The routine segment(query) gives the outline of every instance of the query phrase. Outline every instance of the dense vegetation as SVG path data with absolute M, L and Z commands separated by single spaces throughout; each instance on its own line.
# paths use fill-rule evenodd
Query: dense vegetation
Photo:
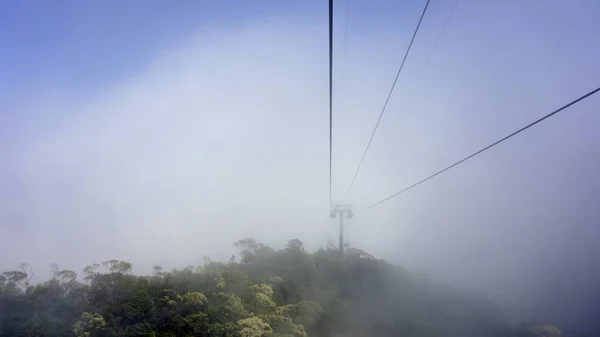
M 551 326 L 528 329 L 524 327 L 512 327 L 500 320 L 501 314 L 484 298 L 435 284 L 375 258 L 360 250 L 348 247 L 343 259 L 336 249 L 322 249 L 314 253 L 306 253 L 299 240 L 291 240 L 285 249 L 276 251 L 251 239 L 235 243 L 240 250 L 240 261 L 236 262 L 234 257 L 227 263 L 205 261 L 202 266 L 166 271 L 157 265 L 153 276 L 136 276 L 131 274 L 132 265 L 128 262 L 113 260 L 91 265 L 84 269 L 81 282 L 75 272 L 52 265 L 52 278 L 44 283 L 30 286 L 26 264 L 20 270 L 4 272 L 0 277 L 0 336 L 87 336 L 153 336 L 157 337 L 192 336 L 442 336 L 560 336 L 560 331 Z

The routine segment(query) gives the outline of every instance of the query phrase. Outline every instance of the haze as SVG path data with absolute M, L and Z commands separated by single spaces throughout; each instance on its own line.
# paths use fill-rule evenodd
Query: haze
M 114 258 L 133 262 L 135 272 L 148 272 L 152 266 L 177 267 L 200 263 L 204 256 L 223 261 L 236 252 L 232 242 L 249 236 L 276 248 L 297 237 L 313 250 L 337 237 L 337 222 L 328 218 L 328 155 L 327 3 L 322 1 L 245 3 L 228 1 L 85 2 L 4 1 L 0 6 L 0 202 L 0 268 L 4 270 L 29 261 L 40 280 L 45 278 L 51 261 L 78 271 L 88 264 Z M 600 281 L 598 256 L 600 179 L 600 96 L 588 99 L 483 154 L 406 193 L 366 211 L 364 207 L 394 193 L 599 86 L 600 60 L 600 2 L 590 1 L 504 1 L 461 1 L 430 58 L 430 53 L 455 1 L 433 1 L 349 199 L 355 208 L 355 217 L 347 221 L 346 236 L 349 243 L 393 263 L 425 272 L 459 286 L 480 290 L 522 315 L 542 315 L 581 325 Z M 367 143 L 425 1 L 352 1 L 346 17 L 346 2 L 336 2 L 333 201 L 341 201 Z M 344 53 L 344 26 L 348 17 L 347 40 Z

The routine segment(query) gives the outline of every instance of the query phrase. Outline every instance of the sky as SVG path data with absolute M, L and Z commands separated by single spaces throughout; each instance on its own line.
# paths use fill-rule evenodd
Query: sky
M 277 248 L 297 237 L 313 250 L 337 238 L 337 222 L 328 218 L 329 166 L 327 3 L 323 1 L 85 1 L 4 1 L 0 3 L 0 243 L 6 253 L 0 256 L 0 269 L 11 269 L 26 260 L 43 276 L 51 262 L 79 271 L 86 265 L 115 258 L 133 262 L 136 270 L 143 273 L 155 265 L 177 267 L 200 263 L 205 255 L 219 261 L 235 253 L 232 242 L 249 236 Z M 600 94 L 590 98 L 420 186 L 369 210 L 363 209 L 600 86 L 599 3 L 595 1 L 494 1 L 461 0 L 436 45 L 455 0 L 432 1 L 347 203 L 354 205 L 355 217 L 346 221 L 347 242 L 396 264 L 419 270 L 456 285 L 478 289 L 505 302 L 526 298 L 522 311 L 532 313 L 560 298 L 567 303 L 556 315 L 579 317 L 600 279 L 597 269 L 600 212 L 594 202 L 600 198 Z M 425 1 L 348 1 L 335 2 L 334 46 L 333 200 L 341 202 L 382 108 Z

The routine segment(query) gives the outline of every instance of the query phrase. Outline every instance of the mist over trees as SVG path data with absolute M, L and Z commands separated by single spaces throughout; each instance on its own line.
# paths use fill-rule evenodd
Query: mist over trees
M 533 326 L 525 324 L 513 326 L 505 321 L 501 312 L 486 297 L 445 286 L 378 259 L 359 249 L 347 246 L 343 257 L 334 247 L 325 247 L 313 253 L 306 252 L 301 241 L 292 239 L 283 250 L 275 250 L 252 239 L 245 239 L 234 243 L 239 250 L 239 262 L 234 255 L 228 262 L 214 262 L 207 258 L 202 265 L 167 271 L 155 265 L 153 275 L 133 275 L 131 262 L 112 260 L 88 265 L 81 274 L 61 268 L 57 263 L 50 266 L 50 279 L 40 284 L 29 284 L 34 272 L 24 263 L 17 270 L 3 272 L 0 276 L 0 336 L 74 336 L 78 337 L 135 336 L 172 337 L 177 336 L 238 336 L 243 337 L 276 336 L 296 337 L 307 336 L 515 336 L 562 336 L 562 331 L 551 325 Z M 568 336 L 586 336 L 571 332 Z

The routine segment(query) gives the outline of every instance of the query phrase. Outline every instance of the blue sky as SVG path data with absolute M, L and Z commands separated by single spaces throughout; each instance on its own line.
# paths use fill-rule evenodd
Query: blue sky
M 2 64 L 4 71 L 0 84 L 2 89 L 3 100 L 29 93 L 32 87 L 39 90 L 49 83 L 61 85 L 70 91 L 75 90 L 77 94 L 85 94 L 97 87 L 106 86 L 116 80 L 143 71 L 156 51 L 173 46 L 204 26 L 214 30 L 241 26 L 290 16 L 313 25 L 326 23 L 327 4 L 322 1 L 260 1 L 254 2 L 232 1 L 202 1 L 184 0 L 174 3 L 167 1 L 53 1 L 23 1 L 2 1 L 0 15 L 0 37 L 3 43 Z M 353 20 L 350 28 L 359 30 L 395 20 L 401 20 L 422 6 L 421 2 L 411 1 L 401 6 L 395 1 L 381 1 L 374 4 L 352 3 L 352 16 L 360 16 L 360 20 Z M 336 7 L 336 29 L 342 28 L 346 3 L 340 2 Z
M 216 27 L 242 24 L 258 17 L 276 15 L 284 10 L 300 10 L 309 13 L 304 6 L 284 5 L 277 1 L 264 2 L 264 6 L 247 6 L 248 3 L 227 1 L 207 2 L 185 0 L 174 3 L 163 1 L 105 1 L 101 2 L 81 1 L 3 1 L 0 17 L 3 46 L 3 68 L 9 70 L 9 77 L 3 76 L 2 87 L 21 92 L 33 83 L 50 81 L 62 83 L 70 89 L 80 90 L 91 87 L 104 86 L 124 76 L 129 76 L 143 70 L 156 50 L 170 45 L 194 32 L 199 26 L 210 25 Z
M 188 38 L 198 32 L 217 31 L 234 27 L 246 27 L 281 18 L 293 17 L 296 22 L 310 27 L 326 25 L 327 4 L 320 1 L 293 2 L 271 1 L 248 2 L 232 1 L 197 1 L 185 0 L 174 3 L 166 1 L 56 1 L 51 3 L 46 1 L 5 1 L 0 4 L 0 38 L 3 50 L 0 61 L 3 71 L 0 81 L 1 107 L 5 117 L 20 125 L 19 120 L 30 116 L 48 126 L 48 116 L 41 115 L 33 108 L 27 108 L 43 97 L 69 96 L 71 100 L 84 100 L 120 81 L 143 72 L 161 51 L 175 48 Z M 353 15 L 360 15 L 360 20 L 353 20 L 350 29 L 358 31 L 375 27 L 406 16 L 423 4 L 413 1 L 402 7 L 392 1 L 383 1 L 373 6 L 357 3 L 352 4 Z M 336 30 L 341 30 L 345 16 L 346 3 L 341 3 L 336 6 Z M 336 38 L 339 47 L 342 39 L 340 34 Z M 323 42 L 321 48 L 327 48 Z M 14 133 L 14 129 L 5 131 Z
M 131 260 L 141 272 L 158 263 L 167 267 L 198 263 L 204 255 L 227 259 L 234 250 L 230 243 L 248 235 L 276 246 L 297 237 L 314 249 L 336 234 L 328 217 L 327 5 L 326 1 L 4 1 L 0 3 L 0 166 L 0 241 L 13 254 L 0 256 L 1 269 L 26 261 L 43 270 L 51 261 L 79 271 L 83 265 L 112 258 Z M 431 270 L 447 280 L 500 292 L 550 281 L 547 273 L 558 273 L 553 260 L 580 270 L 595 270 L 597 262 L 585 258 L 594 254 L 597 234 L 592 225 L 600 216 L 592 201 L 600 198 L 599 180 L 595 178 L 600 159 L 600 99 L 595 97 L 404 195 L 366 212 L 358 210 L 455 161 L 598 86 L 600 50 L 598 43 L 600 4 L 595 1 L 566 2 L 486 1 L 462 0 L 428 63 L 424 64 L 455 1 L 441 0 L 432 3 L 349 200 L 357 206 L 356 216 L 348 225 L 347 238 L 359 247 L 395 262 Z M 336 2 L 334 149 L 334 200 L 345 192 L 397 70 L 424 1 L 351 1 L 346 57 L 342 60 L 345 1 Z M 598 275 L 580 273 L 581 279 L 594 283 Z

